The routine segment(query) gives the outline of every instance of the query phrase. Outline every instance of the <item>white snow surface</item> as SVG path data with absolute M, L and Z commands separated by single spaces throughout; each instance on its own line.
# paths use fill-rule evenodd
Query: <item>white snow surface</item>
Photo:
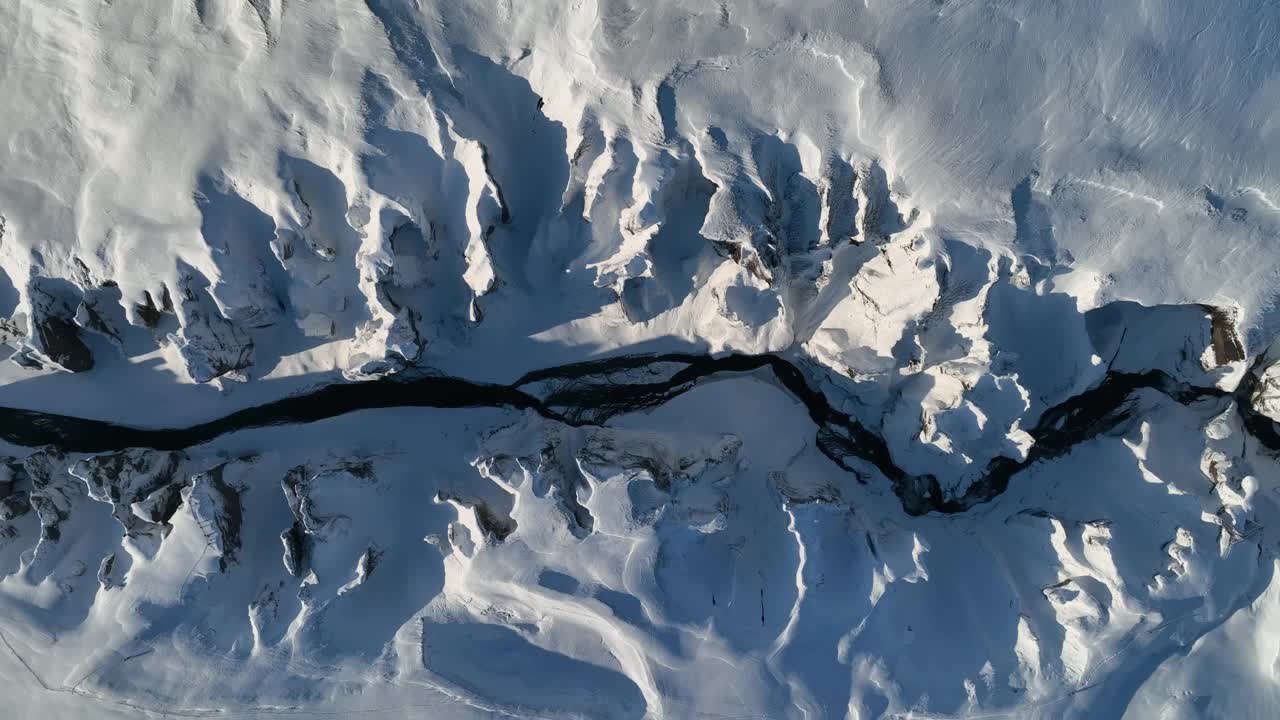
M 578 427 L 513 409 L 378 408 L 305 424 L 243 430 L 192 448 L 87 454 L 7 446 L 0 488 L 34 507 L 0 504 L 0 715 L 19 717 L 848 718 L 1271 718 L 1276 707 L 1280 465 L 1244 426 L 1231 391 L 1256 366 L 1255 417 L 1280 420 L 1275 288 L 1280 287 L 1280 6 L 1273 2 L 606 0 L 519 3 L 509 0 L 10 0 L 0 6 L 0 337 L 0 405 L 156 428 L 192 425 L 319 386 L 422 370 L 504 384 L 530 371 L 613 355 L 656 352 L 780 354 L 832 403 L 884 439 L 891 461 L 909 475 L 936 477 L 940 503 L 974 496 L 992 463 L 1028 459 L 1040 417 L 1117 373 L 1161 372 L 1184 387 L 1225 393 L 1188 402 L 1145 388 L 1126 400 L 1131 421 L 1013 474 L 1006 490 L 961 512 L 911 515 L 881 472 L 851 473 L 820 451 L 807 409 L 763 373 L 716 377 L 663 404 Z

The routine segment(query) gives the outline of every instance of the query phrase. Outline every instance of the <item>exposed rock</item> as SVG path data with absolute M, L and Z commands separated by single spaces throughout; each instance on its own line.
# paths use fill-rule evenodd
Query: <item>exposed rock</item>
M 155 328 L 159 323 L 163 313 L 156 305 L 150 292 L 144 290 L 143 297 L 143 302 L 135 304 L 133 308 L 135 316 L 148 328 Z M 167 298 L 167 288 L 165 292 Z
M 19 537 L 19 532 L 17 528 L 12 525 L 4 524 L 0 526 L 0 548 L 3 548 L 11 542 Z
M 123 582 L 113 577 L 113 572 L 116 568 L 117 560 L 117 554 L 111 553 L 102 559 L 97 574 L 97 579 L 101 588 L 105 590 L 122 585 Z
M 142 500 L 132 504 L 131 508 L 134 515 L 148 522 L 168 527 L 168 523 L 182 504 L 181 490 L 185 486 L 185 482 L 176 482 L 160 488 Z
M 16 348 L 20 346 L 23 339 L 26 335 L 26 330 L 19 323 L 18 319 L 4 318 L 0 318 L 0 343 Z
M 314 496 L 319 490 L 322 494 L 329 487 L 341 488 L 351 484 L 358 486 L 371 486 L 377 482 L 371 463 L 359 461 L 346 461 L 314 469 L 308 466 L 299 466 L 290 470 L 282 480 L 282 486 L 288 503 L 303 534 L 317 541 L 328 540 L 349 518 L 339 510 L 346 509 L 319 503 Z
M 1237 332 L 1236 323 L 1236 314 L 1234 310 L 1213 306 L 1205 306 L 1206 311 L 1210 314 L 1212 323 L 1211 327 L 1212 345 L 1217 365 L 1221 365 L 1245 359 L 1244 349 Z
M 94 364 L 91 352 L 79 336 L 79 327 L 73 323 L 58 317 L 47 317 L 36 322 L 34 326 L 35 330 L 34 345 L 50 362 L 62 369 L 73 372 L 82 372 L 92 369 Z
M 15 493 L 7 496 L 0 500 L 0 521 L 9 521 L 26 514 L 31 510 L 31 505 L 26 494 L 20 493 Z
M 283 547 L 283 562 L 287 572 L 294 577 L 300 577 L 307 572 L 307 546 L 309 542 L 301 522 L 295 521 L 288 530 L 283 531 L 280 536 Z
M 81 329 L 99 334 L 118 346 L 123 344 L 123 327 L 127 320 L 120 303 L 121 292 L 114 283 L 101 285 L 84 291 L 82 299 L 76 308 L 73 320 Z
M 516 521 L 507 514 L 498 512 L 487 503 L 482 500 L 468 497 L 462 497 L 456 494 L 441 492 L 436 497 L 436 502 L 453 502 L 474 511 L 477 523 L 482 531 L 498 542 L 505 540 L 517 527 Z
M 356 577 L 338 589 L 337 595 L 344 595 L 363 585 L 368 579 L 375 569 L 384 552 L 375 546 L 371 545 L 361 554 L 356 567 Z
M 222 316 L 203 290 L 196 287 L 189 278 L 178 311 L 181 327 L 178 333 L 168 335 L 181 355 L 188 373 L 194 381 L 201 383 L 251 367 L 255 356 L 255 344 L 251 337 L 236 324 Z
M 30 334 L 27 340 L 29 348 L 46 364 L 69 372 L 83 372 L 93 368 L 94 362 L 91 352 L 80 336 L 80 328 L 74 321 L 75 313 L 68 301 L 60 296 L 70 294 L 71 290 L 55 293 L 46 283 L 38 279 L 31 284 L 29 293 L 31 307 Z
M 183 491 L 183 500 L 206 537 L 209 547 L 218 554 L 220 570 L 224 572 L 237 561 L 241 543 L 241 531 L 243 515 L 239 489 L 228 482 L 223 478 L 228 464 L 224 463 L 197 474 L 192 479 L 192 484 Z
M 155 556 L 161 542 L 171 529 L 164 520 L 157 522 L 135 513 L 134 505 L 145 501 L 154 494 L 162 494 L 149 508 L 156 508 L 173 502 L 168 499 L 185 480 L 179 472 L 183 456 L 175 452 L 162 452 L 140 449 L 133 449 L 114 453 L 95 456 L 79 461 L 70 469 L 70 473 L 84 481 L 90 498 L 112 505 L 112 515 L 124 529 L 126 538 L 148 557 Z
M 857 180 L 856 191 L 859 202 L 856 217 L 856 222 L 862 239 L 879 243 L 910 225 L 910 220 L 904 220 L 896 203 L 885 172 L 878 162 L 872 161 L 860 165 L 857 169 Z
M 68 516 L 73 497 L 84 494 L 84 484 L 77 482 L 67 473 L 65 467 L 65 455 L 59 450 L 51 448 L 33 454 L 24 460 L 24 466 L 32 480 L 33 489 L 29 496 L 31 506 L 37 513 L 41 523 L 41 541 L 56 542 L 62 537 L 59 526 Z

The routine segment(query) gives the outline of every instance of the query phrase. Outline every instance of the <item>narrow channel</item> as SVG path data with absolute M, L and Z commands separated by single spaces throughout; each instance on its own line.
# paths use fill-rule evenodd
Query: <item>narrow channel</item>
M 737 355 L 654 354 L 622 356 L 531 371 L 510 385 L 484 384 L 453 377 L 395 375 L 364 382 L 328 385 L 188 427 L 152 429 L 27 410 L 0 407 L 0 438 L 15 445 L 30 447 L 54 446 L 65 452 L 102 453 L 134 448 L 180 450 L 203 444 L 223 435 L 247 429 L 313 422 L 361 410 L 400 407 L 460 408 L 495 407 L 532 410 L 549 419 L 577 426 L 600 424 L 617 415 L 657 407 L 693 388 L 698 382 L 718 376 L 751 373 L 769 377 L 804 405 L 817 427 L 816 446 L 840 466 L 855 472 L 858 462 L 870 464 L 891 481 L 909 514 L 960 512 L 1000 495 L 1014 475 L 1034 463 L 1066 454 L 1077 445 L 1118 428 L 1134 417 L 1132 398 L 1141 389 L 1155 390 L 1184 405 L 1207 400 L 1235 404 L 1248 433 L 1270 450 L 1280 450 L 1280 435 L 1271 419 L 1254 411 L 1250 401 L 1261 368 L 1257 362 L 1234 392 L 1182 383 L 1163 372 L 1129 373 L 1109 372 L 1100 384 L 1045 411 L 1029 433 L 1035 442 L 1025 461 L 997 457 L 960 498 L 945 498 L 935 477 L 910 475 L 897 466 L 884 439 L 854 418 L 836 409 L 797 365 L 778 355 Z

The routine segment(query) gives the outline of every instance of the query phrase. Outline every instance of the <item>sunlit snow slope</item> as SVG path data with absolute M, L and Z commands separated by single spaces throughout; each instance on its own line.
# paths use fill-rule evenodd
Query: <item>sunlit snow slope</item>
M 0 365 L 0 701 L 23 717 L 288 716 L 611 718 L 1273 718 L 1280 678 L 1280 534 L 1280 320 L 1274 292 L 1280 279 L 1280 6 L 1273 2 L 597 0 L 10 0 L 0 4 L 0 341 L 11 361 Z

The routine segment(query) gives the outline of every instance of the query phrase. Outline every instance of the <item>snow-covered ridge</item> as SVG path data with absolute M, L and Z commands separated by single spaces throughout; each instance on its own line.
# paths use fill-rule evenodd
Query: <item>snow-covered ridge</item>
M 961 53 L 967 31 L 1036 26 L 1052 20 L 1020 5 L 834 9 L 715 4 L 630 10 L 612 3 L 499 10 L 380 1 L 338 7 L 212 1 L 157 12 L 146 1 L 7 9 L 12 96 L 0 212 L 5 217 L 2 266 L 14 289 L 9 296 L 13 344 L 25 362 L 83 371 L 120 345 L 136 366 L 142 357 L 195 382 L 335 370 L 350 376 L 383 373 L 408 363 L 468 367 L 491 377 L 556 364 L 550 357 L 676 339 L 712 350 L 767 351 L 797 346 L 851 377 L 881 376 L 906 360 L 892 349 L 926 321 L 949 321 L 967 341 L 984 337 L 977 300 L 1002 283 L 1023 283 L 1033 295 L 1068 294 L 1083 311 L 1114 298 L 1151 304 L 1201 302 L 1235 308 L 1255 348 L 1271 338 L 1266 312 L 1274 272 L 1264 248 L 1277 235 L 1274 205 L 1264 189 L 1268 125 L 1253 121 L 1249 104 L 1226 125 L 1240 130 L 1199 135 L 1175 156 L 1150 133 L 1159 115 L 1226 111 L 1210 101 L 1240 97 L 1261 104 L 1255 73 L 1223 71 L 1214 97 L 1153 95 L 1176 84 L 1178 73 L 1210 72 L 1194 62 L 1142 56 L 1140 40 L 1107 35 L 1096 52 L 1123 59 L 1106 73 L 1061 87 L 1014 81 L 1084 68 L 1085 58 L 1053 64 L 1050 52 L 1074 56 L 1080 48 L 1037 46 L 1026 34 L 988 41 L 998 52 Z M 1146 19 L 1152 38 L 1200 29 L 1195 47 L 1214 40 L 1245 40 L 1267 16 L 1203 8 L 1204 18 Z M 919 67 L 981 74 L 997 63 L 1005 87 L 953 87 L 951 109 L 929 113 Z M 1078 127 L 1083 139 L 1101 118 L 1108 142 L 1073 142 L 1071 133 L 1033 130 L 1035 116 Z M 933 51 L 914 58 L 860 36 L 878 30 Z M 1157 89 L 1108 84 L 1146 66 Z M 523 338 L 531 352 L 496 357 L 498 339 Z M 1019 119 L 1010 138 L 1001 106 L 1040 107 Z M 670 58 L 651 57 L 660 34 L 678 29 Z M 1104 23 L 1084 3 L 1069 10 L 1081 28 Z M 1207 165 L 1220 159 L 1232 177 L 1217 177 Z M 1180 247 L 1179 266 L 1158 267 Z
M 1241 714 L 1266 705 L 1269 661 L 1243 665 L 1258 681 L 1230 697 L 1187 681 L 1196 662 L 1220 662 L 1221 639 L 1155 668 L 1198 637 L 1238 636 L 1269 611 L 1277 400 L 1274 293 L 1279 268 L 1276 5 L 1262 0 L 1180 7 L 1102 2 L 777 2 L 773 0 L 513 2 L 24 0 L 0 6 L 0 285 L 0 408 L 9 457 L 0 474 L 0 633 L 34 709 L 302 713 L 319 702 L 391 716 L 420 704 L 443 716 L 646 716 L 1110 715 Z M 234 419 L 341 397 L 336 406 L 286 428 Z M 388 379 L 421 377 L 416 391 L 440 396 L 401 403 Z
M 959 103 L 1026 104 L 1047 88 L 1026 84 L 954 97 L 946 123 L 926 123 L 914 60 L 862 37 L 872 17 L 914 39 L 946 35 L 953 69 L 955 35 L 1050 22 L 1029 8 L 908 7 L 848 19 L 847 10 L 775 8 L 786 21 L 766 21 L 764 5 L 629 9 L 592 3 L 556 9 L 425 7 L 381 0 L 332 8 L 216 2 L 156 12 L 145 2 L 11 8 L 10 82 L 29 103 L 6 110 L 11 172 L 0 185 L 0 266 L 13 285 L 5 338 L 15 350 L 0 404 L 166 426 L 203 420 L 323 382 L 362 379 L 421 365 L 469 379 L 508 382 L 528 370 L 634 350 L 789 352 L 816 361 L 866 424 L 883 429 L 914 474 L 955 475 L 1028 450 L 1025 431 L 1040 412 L 1099 382 L 1109 348 L 1097 347 L 1089 314 L 1118 299 L 1152 305 L 1208 303 L 1255 354 L 1271 340 L 1268 317 L 1274 268 L 1264 248 L 1277 233 L 1256 154 L 1239 157 L 1228 178 L 1166 167 L 1170 153 L 1140 144 L 1141 115 L 1109 119 L 1113 140 L 1067 153 L 1043 140 L 966 132 Z M 1121 98 L 1103 75 L 1054 93 L 1036 111 L 1056 123 L 1083 122 L 1092 107 L 1143 97 L 1127 85 Z M 1049 60 L 1016 64 L 1031 49 L 1012 35 L 996 54 L 1024 73 L 1048 72 Z M 1192 306 L 1184 320 L 1167 313 L 1170 333 L 1201 339 L 1205 325 Z M 676 30 L 678 52 L 661 62 L 642 48 Z M 1189 95 L 1141 107 L 1163 114 L 1180 103 L 1202 109 L 1208 99 Z M 1243 11 L 1205 33 L 1250 34 Z M 1123 244 L 1095 225 L 1114 212 L 1124 216 Z M 1227 247 L 1210 272 L 1195 271 L 1196 256 Z M 1192 374 L 1227 362 L 1226 355 L 1186 360 Z M 40 71 L 85 78 L 83 83 L 36 83 Z M 1153 80 L 1172 81 L 1178 69 L 1153 58 Z M 53 40 L 90 31 L 94 41 L 70 49 Z M 968 52 L 973 72 L 986 72 L 990 53 Z M 1129 328 L 1131 311 L 1114 310 L 1105 324 Z M 61 121 L 43 125 L 31 109 L 46 106 Z M 1183 258 L 1176 272 L 1151 265 L 1173 255 Z M 51 368 L 83 373 L 75 380 L 42 374 Z M 1171 225 L 1179 232 L 1177 249 L 1160 239 Z M 1146 242 L 1145 255 L 1108 253 Z M 1128 39 L 1114 37 L 1117 50 L 1130 63 Z M 907 149 L 900 138 L 909 127 L 919 133 Z M 1237 157 L 1240 143 L 1213 151 Z M 1073 22 L 1092 23 L 1080 5 Z
M 761 374 L 741 374 L 698 384 L 663 402 L 594 423 L 565 424 L 528 410 L 376 409 L 307 424 L 243 430 L 179 452 L 135 449 L 93 454 L 21 450 L 4 463 L 11 493 L 0 508 L 4 671 L 16 687 L 33 687 L 35 706 L 79 714 L 150 712 L 306 712 L 311 703 L 394 718 L 424 706 L 443 716 L 666 717 L 698 712 L 786 717 L 798 708 L 827 717 L 849 704 L 894 716 L 914 709 L 958 715 L 979 710 L 1047 717 L 1116 715 L 1133 701 L 1175 708 L 1141 687 L 1155 666 L 1261 597 L 1272 576 L 1270 528 L 1280 471 L 1271 454 L 1280 433 L 1251 437 L 1256 415 L 1237 412 L 1232 396 L 1138 389 L 1115 409 L 1124 413 L 1063 454 L 1046 454 L 1014 478 L 1007 491 L 959 516 L 906 516 L 890 482 L 867 465 L 853 475 L 823 451 L 810 411 Z M 1266 696 L 1251 688 L 1212 707 L 1246 709 Z M 772 412 L 776 426 L 757 421 L 761 410 Z

